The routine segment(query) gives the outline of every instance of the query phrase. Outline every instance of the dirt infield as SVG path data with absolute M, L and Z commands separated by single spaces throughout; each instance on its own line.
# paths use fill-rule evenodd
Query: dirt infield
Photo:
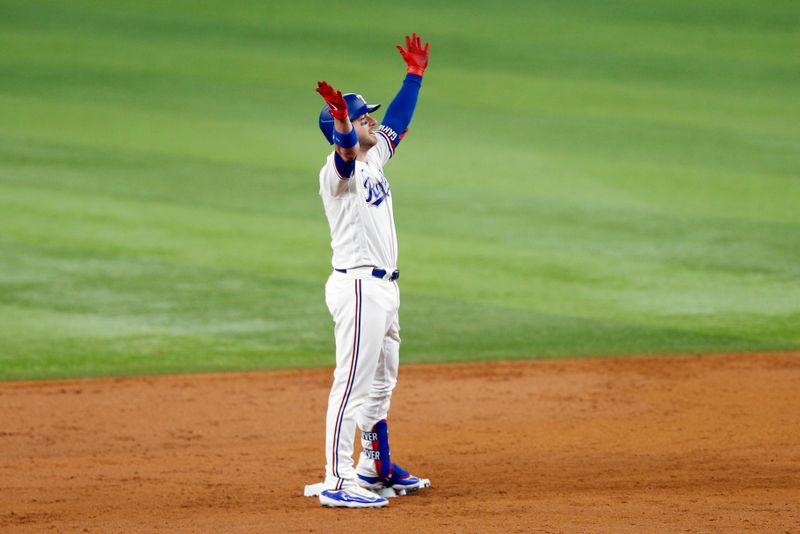
M 303 485 L 322 479 L 324 406 L 332 370 L 314 370 L 34 382 L 0 383 L 0 532 L 372 532 L 380 518 L 380 531 L 441 532 L 796 532 L 800 531 L 800 353 L 603 359 L 402 367 L 391 418 L 394 456 L 406 467 L 433 480 L 431 489 L 394 500 L 383 510 L 336 510 L 321 508 L 315 499 L 302 497 Z

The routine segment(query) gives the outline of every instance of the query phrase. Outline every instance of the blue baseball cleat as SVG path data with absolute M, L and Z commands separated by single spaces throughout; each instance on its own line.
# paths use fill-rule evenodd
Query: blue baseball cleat
M 351 486 L 338 490 L 325 490 L 321 492 L 319 496 L 320 504 L 329 507 L 364 508 L 368 508 L 383 507 L 388 505 L 388 500 L 360 486 Z
M 388 478 L 385 479 L 358 474 L 358 482 L 362 487 L 372 491 L 380 492 L 385 489 L 393 489 L 397 495 L 405 495 L 426 488 L 430 486 L 430 480 L 420 478 L 411 474 L 400 467 L 396 464 L 392 464 L 392 469 Z

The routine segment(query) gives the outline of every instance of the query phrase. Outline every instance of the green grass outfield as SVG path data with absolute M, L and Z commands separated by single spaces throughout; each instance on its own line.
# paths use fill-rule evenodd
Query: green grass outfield
M 323 2 L 65 1 L 0 0 L 0 379 L 332 365 L 332 325 L 322 298 L 330 261 L 327 227 L 318 193 L 317 173 L 329 149 L 315 125 L 322 101 L 313 90 L 319 78 L 386 105 L 403 80 L 404 64 L 393 46 L 413 30 L 431 42 L 432 57 L 411 131 L 386 169 L 395 200 L 401 259 L 403 360 L 407 362 L 792 349 L 800 343 L 800 2 L 712 1 L 380 2 L 358 5 Z

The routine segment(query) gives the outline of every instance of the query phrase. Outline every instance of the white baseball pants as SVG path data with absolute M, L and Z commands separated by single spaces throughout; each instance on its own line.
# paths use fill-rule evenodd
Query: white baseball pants
M 393 390 L 396 384 L 399 364 L 399 287 L 395 281 L 387 281 L 372 277 L 356 278 L 356 275 L 333 271 L 326 285 L 326 303 L 333 318 L 336 347 L 336 366 L 328 402 L 326 425 L 326 489 L 337 489 L 356 483 L 356 471 L 353 466 L 353 457 L 356 426 L 365 431 L 370 431 L 378 421 L 387 417 Z M 375 476 L 374 460 L 369 460 L 362 452 L 357 472 L 367 475 Z

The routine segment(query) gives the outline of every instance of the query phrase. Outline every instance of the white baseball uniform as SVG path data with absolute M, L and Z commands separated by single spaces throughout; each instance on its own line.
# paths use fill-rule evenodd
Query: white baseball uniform
M 363 431 L 370 431 L 378 421 L 387 417 L 392 393 L 396 383 L 399 361 L 399 288 L 391 274 L 397 270 L 397 242 L 389 184 L 383 173 L 383 166 L 392 157 L 394 149 L 385 132 L 377 131 L 377 144 L 366 153 L 366 161 L 356 160 L 352 176 L 341 176 L 335 165 L 333 151 L 320 171 L 320 192 L 330 227 L 333 271 L 326 284 L 326 303 L 333 318 L 336 344 L 336 366 L 328 403 L 326 426 L 326 489 L 338 489 L 355 483 L 357 473 L 375 477 L 375 464 L 362 450 L 357 470 L 353 466 L 352 458 L 356 425 Z M 373 275 L 375 268 L 385 272 L 383 279 Z

